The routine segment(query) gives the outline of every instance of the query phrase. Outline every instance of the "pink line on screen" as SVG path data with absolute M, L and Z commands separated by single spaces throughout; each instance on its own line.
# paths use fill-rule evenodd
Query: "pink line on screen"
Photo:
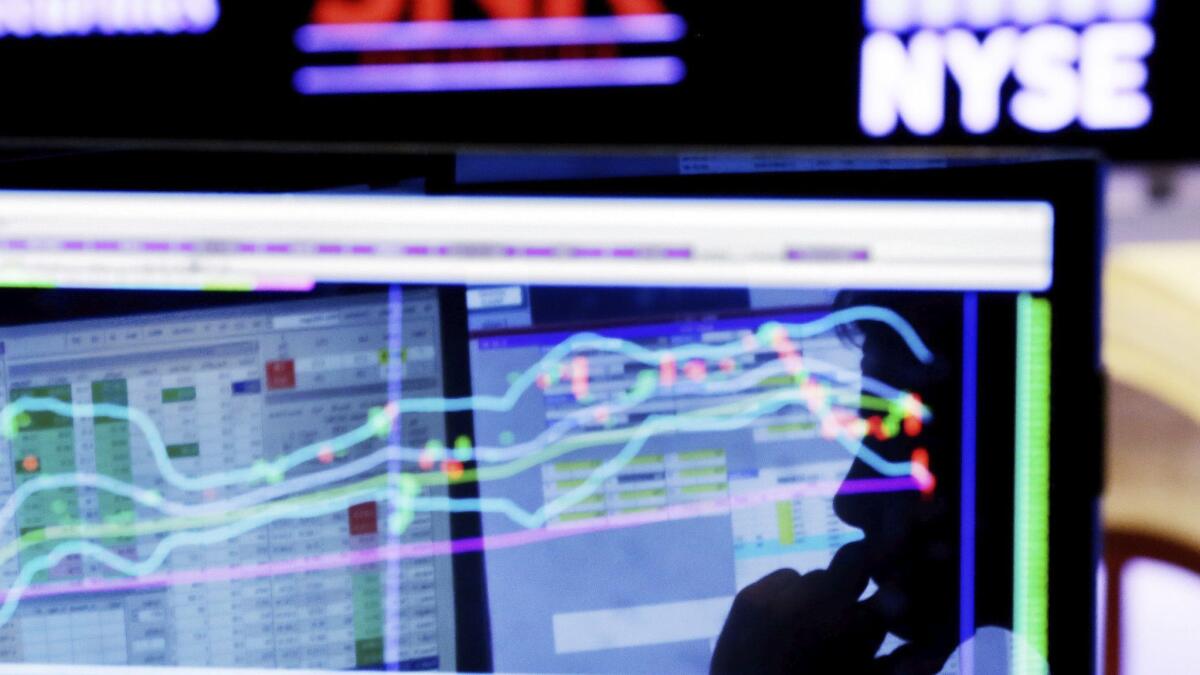
M 256 281 L 255 290 L 262 291 L 311 291 L 316 285 L 316 280 L 312 278 L 294 277 L 259 277 Z
M 882 493 L 920 490 L 919 482 L 911 477 L 801 483 L 745 494 L 669 506 L 661 510 L 602 517 L 592 521 L 457 540 L 400 544 L 248 565 L 163 572 L 128 579 L 87 579 L 80 581 L 32 586 L 22 593 L 23 599 L 66 595 L 131 591 L 203 583 L 225 582 L 364 566 L 384 562 L 518 547 L 580 535 L 725 514 L 734 509 L 748 508 L 801 497 L 831 497 L 838 494 Z M 0 592 L 0 602 L 9 594 Z

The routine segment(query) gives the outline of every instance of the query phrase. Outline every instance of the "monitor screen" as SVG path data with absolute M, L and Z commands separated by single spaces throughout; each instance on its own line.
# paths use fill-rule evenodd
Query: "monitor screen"
M 497 447 L 496 458 L 525 459 L 527 471 L 479 469 L 485 539 L 488 594 L 495 666 L 505 672 L 704 672 L 737 593 L 779 569 L 870 578 L 852 597 L 882 617 L 881 655 L 907 643 L 943 645 L 942 661 L 975 632 L 976 479 L 981 452 L 989 464 L 1023 432 L 1013 414 L 1045 416 L 1041 380 L 1018 381 L 1015 366 L 1032 359 L 1045 376 L 1046 306 L 1028 295 L 982 297 L 977 293 L 821 290 L 752 292 L 681 311 L 675 297 L 591 297 L 609 307 L 583 311 L 533 290 L 531 312 L 471 334 L 472 390 L 501 397 L 523 373 L 537 373 L 533 395 L 520 397 L 511 410 L 476 409 L 475 428 L 480 447 Z M 1032 638 L 1045 628 L 1020 623 L 1038 615 L 1037 607 L 997 622 Z M 1022 566 L 1044 554 L 1044 548 L 1020 560 L 1007 584 L 1044 583 Z M 1034 445 L 1012 460 L 1042 466 L 1046 448 Z M 836 553 L 856 549 L 865 557 L 860 562 L 832 565 Z M 981 359 L 988 378 L 987 409 L 979 409 Z M 1046 514 L 1029 511 L 1013 527 L 1029 527 Z M 980 654 L 978 672 L 996 672 L 997 663 Z M 1032 476 L 1016 485 L 1044 493 Z M 859 672 L 852 653 L 845 653 L 847 672 Z
M 450 537 L 447 512 L 416 511 L 401 528 L 386 496 L 409 461 L 395 450 L 444 436 L 446 427 L 438 412 L 400 414 L 390 400 L 443 397 L 438 298 L 433 290 L 390 291 L 385 287 L 342 296 L 15 326 L 0 330 L 7 460 L 3 467 L 5 549 L 4 660 L 85 664 L 195 665 L 351 668 L 393 664 L 407 670 L 455 667 L 454 601 L 448 557 L 389 558 L 381 554 L 388 546 L 419 547 Z
M 0 449 L 0 661 L 44 664 L 526 672 L 829 672 L 1044 672 L 1056 655 L 1057 565 L 1052 565 L 1051 439 L 1067 410 L 1052 407 L 1052 344 L 1059 336 L 1060 217 L 1056 203 L 1042 200 L 549 197 L 455 198 L 7 193 L 0 196 L 0 299 Z

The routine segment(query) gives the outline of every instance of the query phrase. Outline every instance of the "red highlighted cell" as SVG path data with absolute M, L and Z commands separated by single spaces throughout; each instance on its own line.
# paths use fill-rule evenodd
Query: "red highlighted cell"
M 684 374 L 690 380 L 698 383 L 704 381 L 707 376 L 707 366 L 705 362 L 699 359 L 694 359 L 687 362 L 684 367 Z
M 296 378 L 295 365 L 294 360 L 285 360 L 271 361 L 266 364 L 266 374 L 267 386 L 269 390 L 293 389 L 296 387 Z
M 378 533 L 378 503 L 374 501 L 351 506 L 348 510 L 349 533 L 354 536 L 361 535 L 374 534 Z

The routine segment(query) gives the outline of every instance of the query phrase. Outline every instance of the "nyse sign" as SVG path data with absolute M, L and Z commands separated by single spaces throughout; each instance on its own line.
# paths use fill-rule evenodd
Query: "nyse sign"
M 1155 33 L 1149 22 L 1155 11 L 1154 0 L 865 0 L 864 18 L 869 32 L 862 46 L 860 120 L 864 132 L 880 138 L 904 128 L 918 135 L 932 135 L 946 128 L 949 114 L 957 112 L 958 124 L 973 135 L 995 131 L 1005 114 L 1020 127 L 1036 132 L 1053 132 L 1075 125 L 1088 130 L 1115 130 L 1143 128 L 1152 117 L 1153 105 L 1145 90 L 1148 74 L 1145 61 L 1155 46 Z M 952 83 L 958 89 L 958 111 L 947 111 L 947 87 Z
M 202 33 L 210 31 L 217 24 L 221 11 L 218 0 L 0 0 L 0 38 L 57 38 L 62 37 Z

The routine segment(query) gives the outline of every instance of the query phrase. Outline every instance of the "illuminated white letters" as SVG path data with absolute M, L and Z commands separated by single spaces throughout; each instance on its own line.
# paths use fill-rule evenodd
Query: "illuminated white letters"
M 1153 31 L 1144 24 L 1132 22 L 1101 24 L 1090 27 L 1083 33 L 1080 64 L 1083 98 L 1080 120 L 1083 126 L 1090 129 L 1127 129 L 1140 127 L 1148 122 L 1152 113 L 1152 103 L 1143 90 L 1148 76 L 1144 60 L 1152 51 L 1155 38 Z
M 1049 132 L 1063 129 L 1075 120 L 1080 97 L 1077 75 L 1073 65 L 1078 57 L 1078 34 L 1069 28 L 1057 25 L 1044 25 L 1032 29 L 1023 36 L 1021 48 L 1014 69 L 1014 74 L 1022 88 L 1012 98 L 1011 112 L 1014 119 L 1023 126 L 1034 131 Z
M 204 33 L 215 27 L 220 15 L 219 0 L 0 0 L 0 37 L 54 37 L 87 35 Z
M 1155 0 L 864 0 L 864 18 L 867 28 L 903 33 L 925 28 L 942 28 L 950 26 L 972 27 L 979 29 L 997 28 L 1007 24 L 1027 27 L 1052 22 L 1078 26 L 1109 20 L 1116 21 L 1147 20 L 1155 13 Z
M 961 93 L 961 108 L 960 117 L 964 128 L 973 133 L 981 134 L 994 130 L 1000 121 L 1001 90 L 1011 71 L 1016 54 L 1019 34 L 1016 28 L 1006 28 L 992 32 L 981 44 L 972 32 L 960 29 L 951 31 L 946 35 L 947 66 Z
M 958 124 L 968 133 L 985 134 L 996 130 L 1005 114 L 1021 128 L 1040 133 L 1054 132 L 1076 124 L 1087 130 L 1136 129 L 1149 123 L 1154 106 L 1145 91 L 1149 75 L 1145 63 L 1154 48 L 1155 36 L 1149 22 L 1155 10 L 1155 0 L 864 0 L 864 21 L 871 32 L 862 45 L 860 122 L 864 132 L 881 138 L 903 129 L 920 136 L 941 132 L 946 124 L 947 83 L 953 83 L 958 92 Z
M 945 110 L 945 65 L 940 36 L 931 31 L 923 31 L 913 36 L 908 46 L 899 38 L 886 32 L 878 32 L 870 36 L 864 44 L 862 58 L 864 90 L 860 114 L 862 127 L 873 136 L 884 136 L 895 130 L 901 118 L 907 128 L 918 134 L 933 134 L 943 126 Z

